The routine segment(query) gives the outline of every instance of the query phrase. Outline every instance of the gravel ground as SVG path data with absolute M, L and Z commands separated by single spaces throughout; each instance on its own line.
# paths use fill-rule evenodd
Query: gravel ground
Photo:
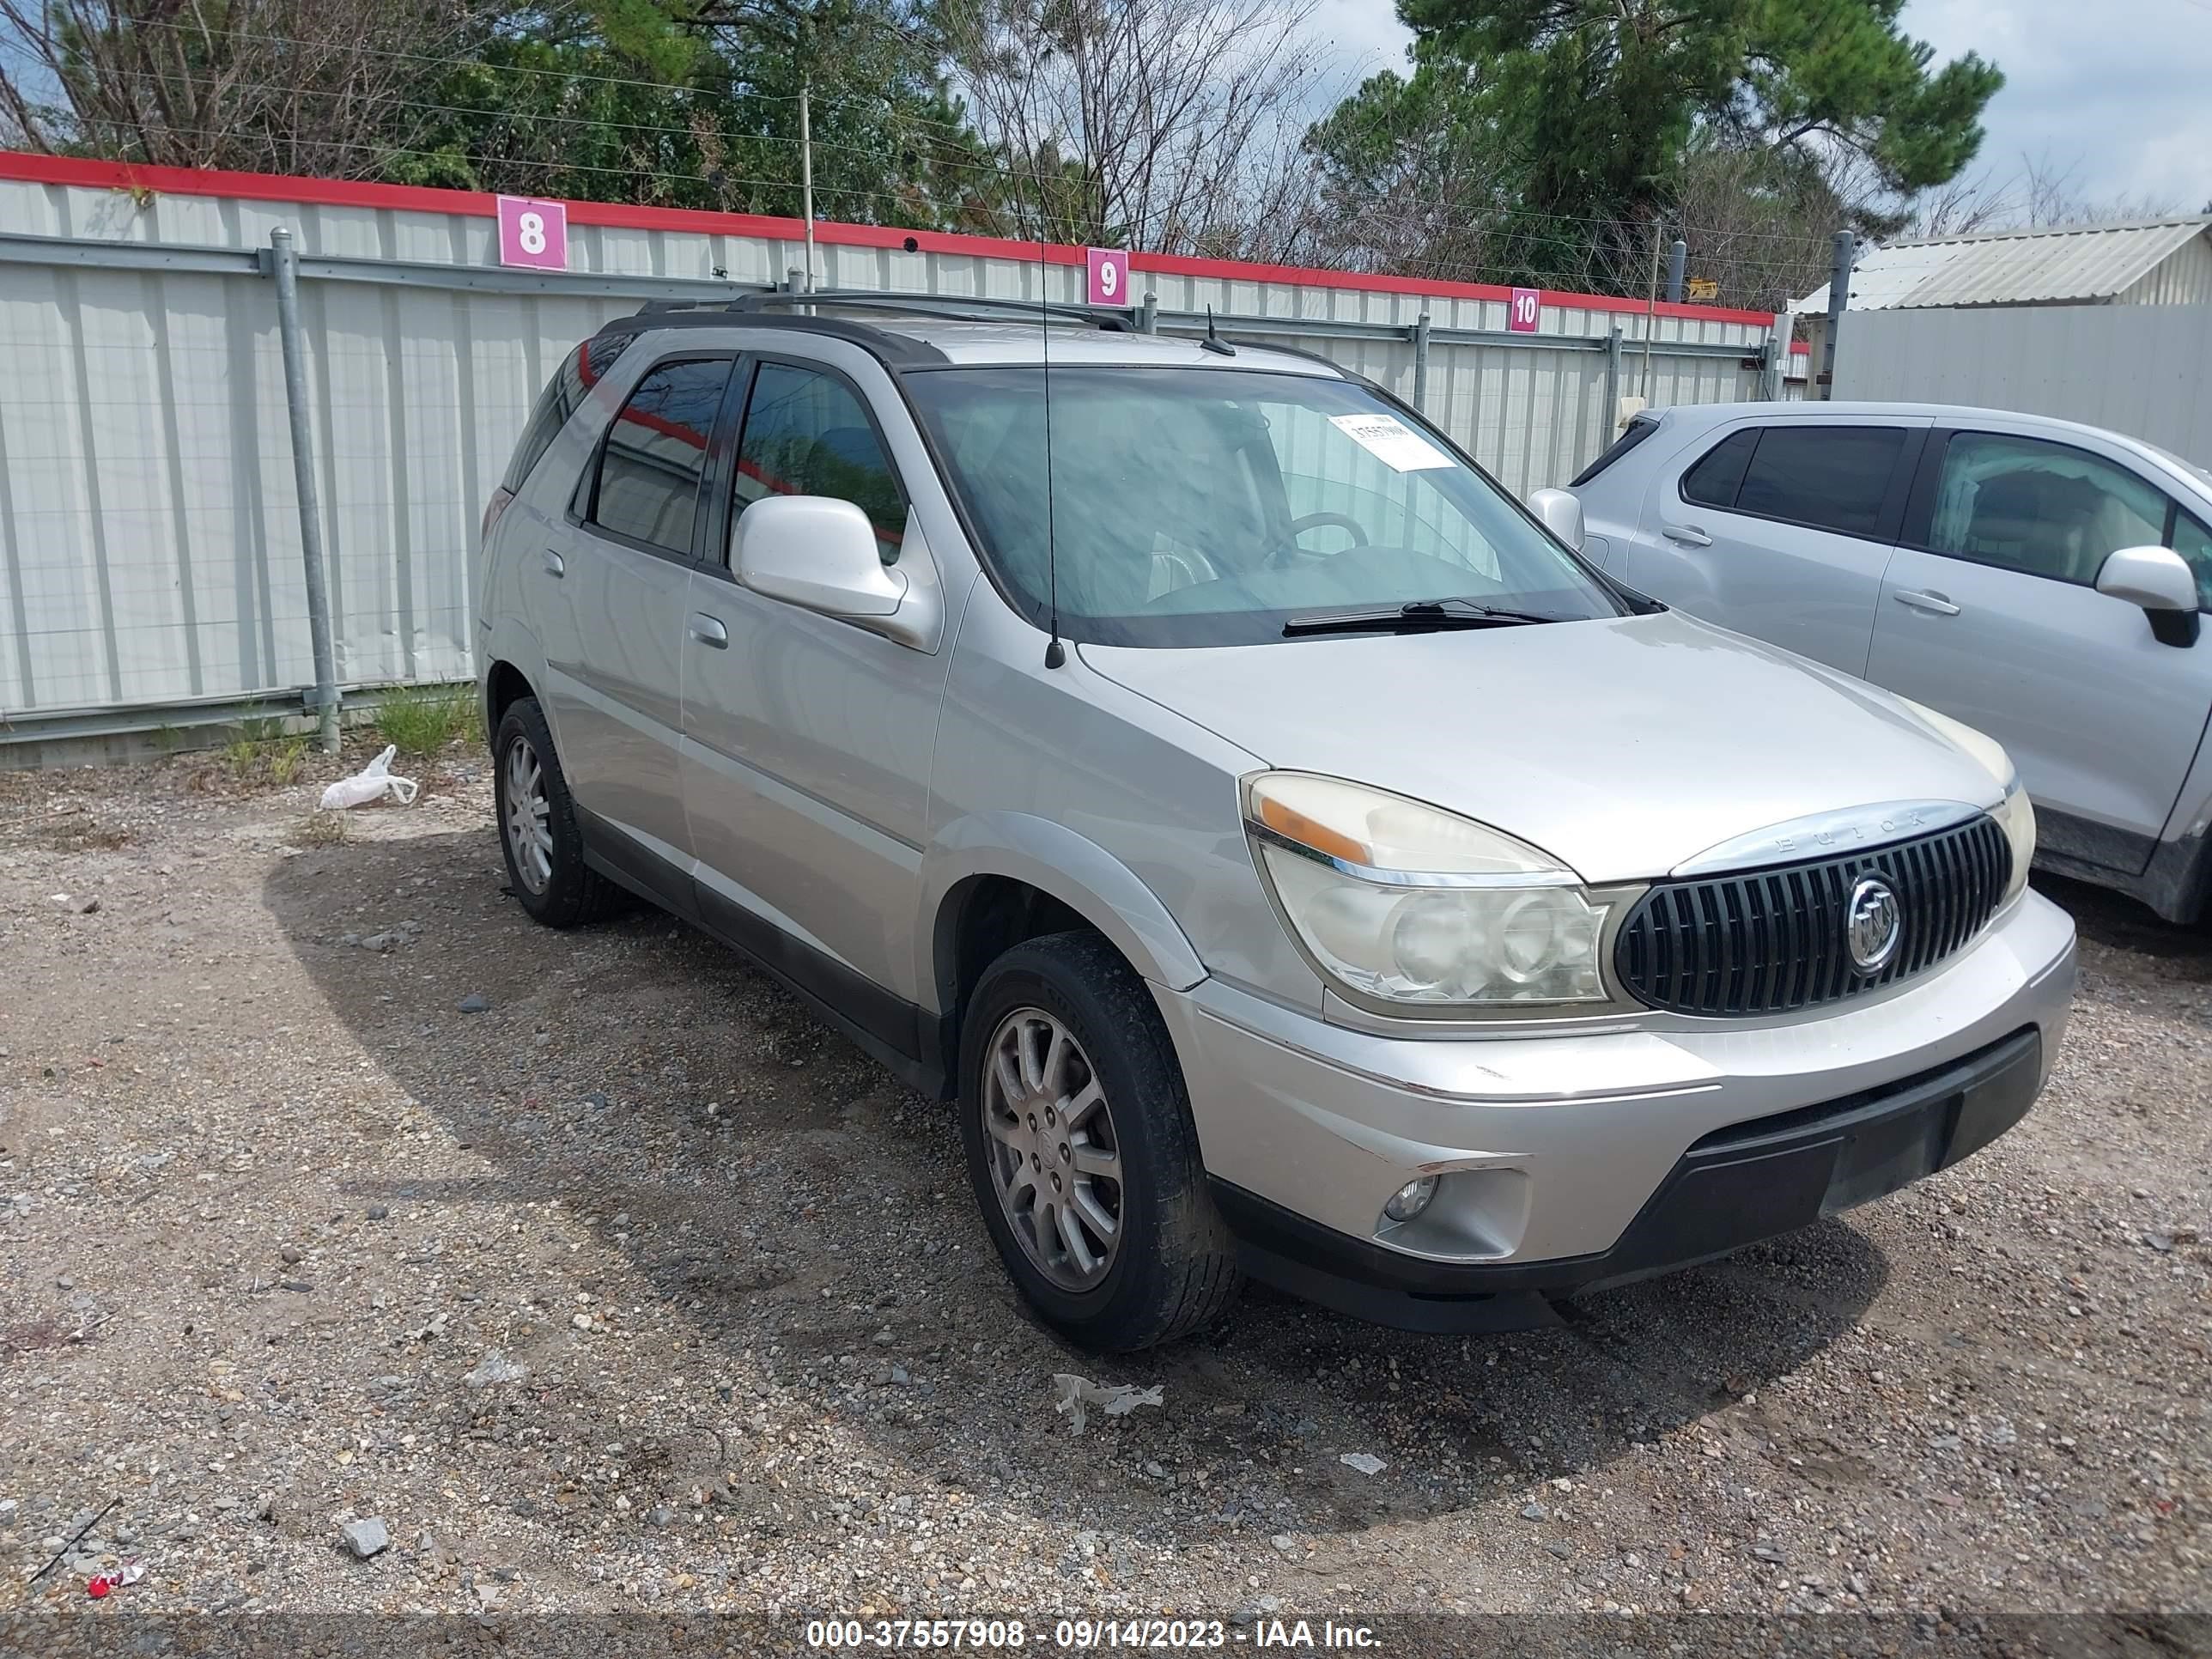
M 417 805 L 353 813 L 343 841 L 318 842 L 309 810 L 333 764 L 278 788 L 195 757 L 134 769 L 0 776 L 0 1616 L 73 1601 L 100 1565 L 143 1555 L 148 1570 L 106 1607 L 611 1613 L 644 1607 L 910 1614 L 1668 1610 L 2205 1610 L 2212 1459 L 2206 1408 L 2212 1101 L 2212 932 L 2166 929 L 2117 899 L 2052 883 L 2084 928 L 2082 995 L 2054 1084 L 2024 1126 L 1957 1172 L 1728 1261 L 1592 1299 L 1567 1329 L 1474 1340 L 1384 1333 L 1255 1291 L 1223 1328 L 1160 1353 L 1100 1363 L 1061 1346 L 1022 1316 L 974 1212 L 947 1108 L 911 1094 L 732 956 L 651 912 L 564 936 L 533 927 L 503 895 L 483 751 L 459 747 L 429 767 Z M 1160 1402 L 1074 1430 L 1054 1406 L 1056 1372 L 1160 1390 Z M 112 1498 L 85 1541 L 34 1586 L 23 1581 Z

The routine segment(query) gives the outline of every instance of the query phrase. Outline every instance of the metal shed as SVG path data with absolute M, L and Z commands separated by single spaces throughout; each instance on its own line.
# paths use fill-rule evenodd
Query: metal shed
M 2212 217 L 2179 217 L 2103 225 L 1996 232 L 1890 245 L 1864 252 L 1855 267 L 1836 355 L 1832 395 L 1838 398 L 1947 403 L 2041 413 L 2103 426 L 2163 447 L 2201 465 L 2212 465 L 2212 392 L 2204 386 L 2212 360 Z M 1794 303 L 1818 362 L 1830 293 L 1826 285 Z

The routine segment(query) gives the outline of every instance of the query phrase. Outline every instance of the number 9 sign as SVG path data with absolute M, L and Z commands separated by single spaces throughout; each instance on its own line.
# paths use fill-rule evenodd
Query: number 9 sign
M 501 196 L 497 198 L 500 264 L 558 271 L 567 270 L 566 205 L 562 202 Z
M 1129 278 L 1128 253 L 1124 250 L 1091 248 L 1086 251 L 1088 274 L 1087 303 L 1092 306 L 1126 307 L 1132 303 L 1128 296 Z

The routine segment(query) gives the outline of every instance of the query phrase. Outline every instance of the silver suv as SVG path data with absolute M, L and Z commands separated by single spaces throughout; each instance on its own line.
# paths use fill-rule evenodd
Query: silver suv
M 580 346 L 547 387 L 487 519 L 477 637 L 506 858 L 519 902 L 552 927 L 587 921 L 629 889 L 746 952 L 915 1087 L 953 1099 L 983 1218 L 1011 1275 L 1045 1321 L 1082 1345 L 1135 1349 L 1216 1318 L 1249 1273 L 1363 1318 L 1436 1332 L 1550 1322 L 1560 1297 L 1711 1256 L 1887 1193 L 1983 1147 L 2028 1110 L 2059 1045 L 2075 976 L 2071 922 L 2026 885 L 2033 819 L 2002 749 L 1944 716 L 1642 599 L 1580 560 L 1410 409 L 1323 361 L 1248 343 L 1170 339 L 955 304 L 956 315 L 823 296 L 641 313 Z

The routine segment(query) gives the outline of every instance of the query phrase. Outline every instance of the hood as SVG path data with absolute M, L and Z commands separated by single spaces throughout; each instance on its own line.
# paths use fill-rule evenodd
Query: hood
M 1081 645 L 1083 660 L 1109 678 L 1213 732 L 1274 768 L 1313 772 L 1372 785 L 1458 812 L 1533 843 L 1595 884 L 1653 878 L 1737 837 L 1803 817 L 1900 801 L 1958 801 L 1985 808 L 2001 800 L 2000 781 L 1885 692 L 1785 652 L 1672 611 L 1628 618 L 1430 634 L 1309 638 L 1263 645 L 1171 650 Z

